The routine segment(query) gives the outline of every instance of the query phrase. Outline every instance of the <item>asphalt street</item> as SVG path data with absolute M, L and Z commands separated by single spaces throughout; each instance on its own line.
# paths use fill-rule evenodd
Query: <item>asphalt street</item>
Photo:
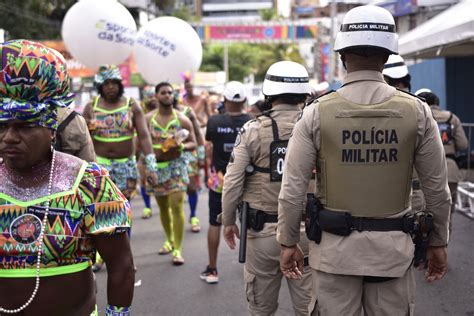
M 142 199 L 139 195 L 132 201 L 133 217 L 132 246 L 135 264 L 138 269 L 136 275 L 136 284 L 132 310 L 134 315 L 144 316 L 155 315 L 248 315 L 247 304 L 243 286 L 242 270 L 243 265 L 238 263 L 238 252 L 229 250 L 221 238 L 218 261 L 219 283 L 211 286 L 198 278 L 200 274 L 205 268 L 207 263 L 207 229 L 208 225 L 207 198 L 208 191 L 205 189 L 201 191 L 198 207 L 198 215 L 201 220 L 202 229 L 200 233 L 192 233 L 187 223 L 183 252 L 185 264 L 181 266 L 172 266 L 171 255 L 159 256 L 158 251 L 165 239 L 163 230 L 159 218 L 158 207 L 153 200 L 153 218 L 146 220 L 140 218 L 143 207 Z M 455 315 L 474 316 L 474 221 L 456 212 L 453 216 L 453 233 L 449 247 L 449 272 L 443 280 L 430 284 L 424 281 L 422 272 L 417 273 L 417 291 L 415 315 Z M 104 315 L 106 300 L 106 269 L 96 273 L 98 289 L 97 297 L 100 315 Z M 280 294 L 278 316 L 293 314 L 285 279 Z M 186 202 L 186 219 L 189 215 L 189 209 Z

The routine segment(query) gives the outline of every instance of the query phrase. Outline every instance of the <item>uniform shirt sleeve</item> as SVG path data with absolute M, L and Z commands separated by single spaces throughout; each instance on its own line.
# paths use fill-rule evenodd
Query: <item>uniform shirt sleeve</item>
M 109 176 L 107 171 L 95 163 L 91 163 L 87 167 L 79 188 L 85 204 L 85 213 L 84 217 L 85 229 L 85 234 L 96 235 L 110 235 L 129 231 L 131 226 L 131 210 L 129 202 L 112 181 Z
M 222 224 L 226 226 L 235 224 L 237 208 L 242 199 L 244 189 L 245 177 L 245 169 L 251 162 L 251 157 L 249 153 L 248 147 L 250 140 L 250 135 L 253 130 L 248 128 L 249 124 L 245 124 L 238 135 L 234 146 L 224 179 L 224 183 L 222 195 Z
M 277 241 L 281 244 L 288 246 L 294 245 L 298 243 L 300 238 L 300 227 L 306 196 L 308 186 L 316 160 L 317 152 L 316 140 L 319 133 L 319 116 L 316 103 L 305 108 L 302 117 L 296 124 L 293 130 L 293 134 L 290 138 L 286 155 L 281 190 L 279 195 L 278 218 Z
M 95 161 L 95 153 L 92 140 L 89 133 L 85 119 L 80 115 L 76 115 L 69 123 L 64 130 L 61 137 L 62 143 L 62 151 L 68 153 L 84 160 L 88 162 Z
M 454 139 L 454 143 L 456 151 L 460 151 L 468 149 L 468 140 L 466 136 L 460 120 L 457 116 L 453 114 L 452 125 L 453 123 L 454 128 L 453 135 Z
M 451 200 L 449 192 L 448 184 L 446 159 L 437 124 L 432 115 L 428 106 L 422 102 L 417 100 L 418 104 L 418 141 L 415 156 L 415 162 L 414 164 L 420 180 L 422 189 L 426 202 L 426 210 L 434 215 L 434 228 L 430 240 L 430 245 L 435 246 L 445 246 L 448 242 L 448 229 L 450 214 L 450 208 Z

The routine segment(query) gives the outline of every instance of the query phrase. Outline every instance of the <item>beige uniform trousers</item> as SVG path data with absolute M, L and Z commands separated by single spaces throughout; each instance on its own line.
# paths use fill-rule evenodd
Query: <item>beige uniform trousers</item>
M 362 311 L 367 315 L 381 316 L 404 315 L 414 315 L 414 307 L 416 286 L 415 282 L 414 269 L 411 267 L 403 277 L 383 282 L 364 282 L 364 276 L 356 276 L 332 274 L 312 269 L 315 281 L 313 292 L 318 294 L 318 316 L 338 316 L 342 315 L 349 316 L 355 315 L 360 316 Z
M 244 268 L 244 278 L 246 290 L 246 294 L 249 305 L 250 315 L 274 315 L 278 307 L 278 299 L 281 282 L 283 276 L 280 270 L 280 254 L 281 246 L 276 240 L 276 223 L 267 223 L 262 231 L 258 233 L 250 230 L 248 234 L 246 262 Z M 307 265 L 301 280 L 287 280 L 289 290 L 295 315 L 309 315 L 309 307 L 311 302 L 312 282 L 311 268 Z M 308 252 L 308 241 L 302 231 L 300 245 L 307 257 Z
M 419 190 L 412 190 L 411 200 L 412 206 L 411 204 L 411 209 L 415 212 L 421 211 L 425 210 L 426 207 L 425 200 L 423 193 L 421 189 L 417 189 Z

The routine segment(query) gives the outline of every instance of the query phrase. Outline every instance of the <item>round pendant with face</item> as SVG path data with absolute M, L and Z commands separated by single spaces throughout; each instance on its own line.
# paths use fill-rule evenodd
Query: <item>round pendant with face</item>
M 38 240 L 41 232 L 41 226 L 42 224 L 40 219 L 36 216 L 32 214 L 24 214 L 17 218 L 11 223 L 10 228 L 10 234 L 14 240 L 22 244 L 30 244 Z

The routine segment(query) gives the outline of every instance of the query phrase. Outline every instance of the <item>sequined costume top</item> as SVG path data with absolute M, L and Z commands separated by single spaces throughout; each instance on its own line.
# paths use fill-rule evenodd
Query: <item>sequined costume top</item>
M 162 127 L 156 120 L 156 116 L 158 115 L 158 111 L 153 115 L 150 121 L 150 130 L 153 146 L 153 148 L 158 149 L 162 148 L 166 140 L 172 137 L 179 131 L 182 129 L 176 110 L 172 110 L 173 119 L 169 121 L 165 127 Z
M 100 97 L 97 96 L 93 104 L 93 110 L 95 122 L 91 131 L 92 139 L 103 142 L 120 142 L 133 139 L 134 134 L 134 129 L 130 104 L 130 97 L 126 97 L 126 104 L 119 108 L 112 110 L 103 109 L 98 105 Z
M 110 179 L 106 170 L 95 163 L 88 163 L 70 155 L 57 152 L 50 206 L 47 223 L 45 230 L 43 252 L 41 263 L 41 276 L 76 272 L 72 266 L 88 267 L 95 252 L 92 236 L 97 235 L 127 232 L 130 228 L 131 218 L 130 204 Z M 4 164 L 0 164 L 0 233 L 0 277 L 23 277 L 34 276 L 41 226 L 48 197 L 46 184 L 38 190 L 29 190 L 20 188 L 13 184 L 11 175 Z M 55 270 L 55 274 L 47 274 L 47 270 Z

